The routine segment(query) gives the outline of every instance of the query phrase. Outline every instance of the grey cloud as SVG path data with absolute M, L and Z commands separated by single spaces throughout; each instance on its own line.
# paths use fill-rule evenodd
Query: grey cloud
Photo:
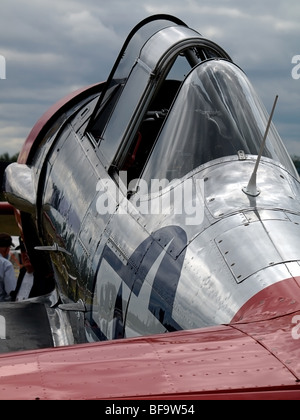
M 278 129 L 290 153 L 300 156 L 300 121 L 299 114 L 300 92 L 300 80 L 294 80 L 291 76 L 292 65 L 291 61 L 293 56 L 300 53 L 300 4 L 298 0 L 275 0 L 263 2 L 255 0 L 248 2 L 237 0 L 189 1 L 167 0 L 162 4 L 161 0 L 127 0 L 112 0 L 108 2 L 96 0 L 44 0 L 40 1 L 2 0 L 0 20 L 0 54 L 6 57 L 7 71 L 7 80 L 0 80 L 0 154 L 7 152 L 11 154 L 18 152 L 33 125 L 43 113 L 55 102 L 76 88 L 106 79 L 125 38 L 135 25 L 150 14 L 163 13 L 175 15 L 204 36 L 210 38 L 226 50 L 237 64 L 245 71 L 268 109 L 272 106 L 275 94 L 279 94 L 279 100 L 274 119 Z

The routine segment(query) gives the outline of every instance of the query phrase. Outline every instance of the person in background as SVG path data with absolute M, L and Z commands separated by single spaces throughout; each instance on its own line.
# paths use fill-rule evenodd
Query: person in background
M 14 301 L 21 301 L 35 296 L 34 289 L 34 269 L 32 265 L 26 250 L 25 246 L 21 237 L 19 239 L 19 246 L 16 247 L 16 249 L 20 249 L 21 255 L 21 263 L 22 265 L 20 269 L 16 287 L 14 293 L 13 291 L 12 297 Z
M 23 241 L 22 237 L 19 237 L 19 244 L 14 250 L 20 250 L 21 256 L 21 266 L 17 280 L 16 289 L 11 293 L 12 301 L 22 301 L 26 299 L 42 296 L 51 293 L 55 287 L 53 272 L 48 270 L 47 269 L 45 264 L 39 265 L 40 262 L 34 254 L 29 254 Z M 32 258 L 35 258 L 33 263 Z
M 10 247 L 14 245 L 12 241 L 12 237 L 7 233 L 3 232 L 4 233 L 0 233 L 0 302 L 11 301 L 12 299 L 12 295 L 15 289 L 17 284 L 17 280 L 13 265 L 8 259 L 10 251 Z

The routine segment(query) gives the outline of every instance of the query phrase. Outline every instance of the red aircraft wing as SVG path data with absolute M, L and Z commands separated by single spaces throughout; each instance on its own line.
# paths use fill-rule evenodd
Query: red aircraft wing
M 0 355 L 1 399 L 65 400 L 119 399 L 190 400 L 215 399 L 300 399 L 300 348 L 299 343 L 292 334 L 295 317 L 300 317 L 300 311 L 270 320 L 241 324 L 237 324 L 151 336 L 57 348 L 5 354 Z

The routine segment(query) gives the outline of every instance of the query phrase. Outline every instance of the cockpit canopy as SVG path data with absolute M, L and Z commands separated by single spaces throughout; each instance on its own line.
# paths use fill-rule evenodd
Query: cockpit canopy
M 173 179 L 182 177 L 199 166 L 215 159 L 233 155 L 237 156 L 238 151 L 243 151 L 245 155 L 258 155 L 268 122 L 268 114 L 243 71 L 233 63 L 224 59 L 215 58 L 202 62 L 193 68 L 183 83 L 181 88 L 165 121 L 143 173 L 142 178 L 148 182 L 152 179 Z M 263 155 L 279 162 L 293 175 L 297 176 L 295 169 L 287 152 L 273 124 L 271 125 Z

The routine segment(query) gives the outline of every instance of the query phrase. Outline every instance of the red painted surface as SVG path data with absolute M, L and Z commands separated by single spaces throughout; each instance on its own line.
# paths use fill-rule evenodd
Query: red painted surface
M 20 153 L 18 157 L 18 163 L 26 163 L 32 146 L 37 138 L 41 131 L 47 124 L 58 112 L 61 113 L 63 112 L 65 105 L 71 102 L 82 94 L 89 91 L 94 88 L 103 84 L 102 82 L 96 84 L 79 89 L 76 91 L 71 93 L 63 98 L 48 109 L 35 124 L 28 136 Z
M 6 202 L 0 202 L 0 214 L 3 215 L 14 215 L 14 208 L 10 203 Z
M 237 313 L 233 319 L 232 322 L 261 320 L 273 318 L 300 310 L 300 277 L 293 278 L 290 278 L 274 284 L 264 289 L 250 299 Z
M 300 340 L 292 339 L 292 316 L 300 315 L 299 312 L 266 321 L 216 327 L 137 338 L 35 351 L 0 355 L 0 369 L 1 399 L 134 399 L 300 399 L 300 365 Z

